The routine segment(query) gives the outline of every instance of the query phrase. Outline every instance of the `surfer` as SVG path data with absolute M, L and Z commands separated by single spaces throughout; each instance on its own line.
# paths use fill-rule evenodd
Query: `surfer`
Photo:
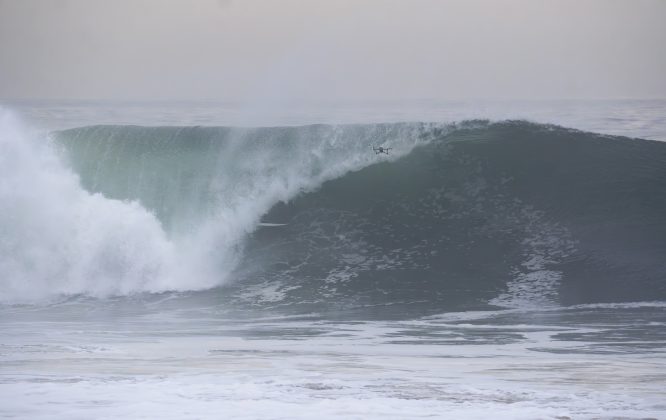
M 383 153 L 388 155 L 390 150 L 393 148 L 389 148 L 380 146 L 376 148 L 374 146 L 373 149 L 377 155 Z

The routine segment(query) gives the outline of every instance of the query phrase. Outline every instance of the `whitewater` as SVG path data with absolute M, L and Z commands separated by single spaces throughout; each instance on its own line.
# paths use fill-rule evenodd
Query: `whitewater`
M 666 416 L 666 218 L 666 101 L 603 101 L 597 102 L 384 104 L 289 109 L 276 115 L 228 104 L 157 104 L 19 103 L 0 107 L 0 415 L 11 418 L 325 418 L 660 418 Z M 393 148 L 388 156 L 371 151 L 377 145 Z

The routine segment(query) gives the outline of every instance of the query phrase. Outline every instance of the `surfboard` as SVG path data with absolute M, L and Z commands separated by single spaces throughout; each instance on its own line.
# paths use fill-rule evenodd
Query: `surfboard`
M 287 224 L 285 223 L 266 223 L 262 222 L 258 224 L 260 225 L 258 226 L 269 227 L 273 227 L 284 226 Z

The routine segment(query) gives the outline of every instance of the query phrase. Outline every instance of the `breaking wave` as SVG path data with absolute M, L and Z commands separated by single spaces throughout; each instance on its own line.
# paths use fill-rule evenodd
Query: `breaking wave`
M 17 302 L 79 294 L 102 297 L 143 292 L 196 291 L 237 306 L 297 308 L 303 310 L 398 307 L 424 312 L 487 306 L 518 307 L 666 299 L 666 143 L 598 135 L 559 127 L 516 121 L 499 122 L 473 121 L 453 125 L 422 123 L 257 128 L 97 126 L 54 132 L 48 141 L 30 133 L 5 112 L 0 122 L 1 227 L 0 266 L 3 302 Z M 372 145 L 392 146 L 391 156 L 373 154 Z

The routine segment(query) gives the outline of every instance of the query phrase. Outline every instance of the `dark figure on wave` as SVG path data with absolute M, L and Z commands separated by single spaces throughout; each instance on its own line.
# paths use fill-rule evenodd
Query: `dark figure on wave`
M 376 154 L 381 154 L 383 153 L 388 155 L 390 150 L 393 148 L 389 148 L 380 146 L 376 148 L 374 146 L 373 149 L 374 150 Z

